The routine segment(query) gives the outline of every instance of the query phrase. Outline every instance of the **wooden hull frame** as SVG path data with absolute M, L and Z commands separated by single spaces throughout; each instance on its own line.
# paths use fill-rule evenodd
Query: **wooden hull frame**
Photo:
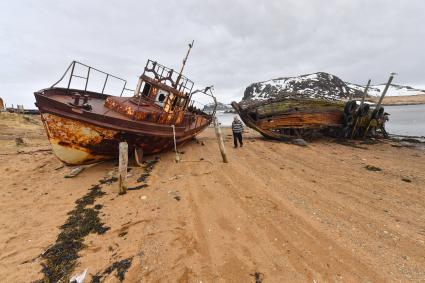
M 343 120 L 344 106 L 343 102 L 337 101 L 326 101 L 314 99 L 306 99 L 285 98 L 267 101 L 253 102 L 248 104 L 232 102 L 231 104 L 246 125 L 247 126 L 257 131 L 267 138 L 282 140 L 290 140 L 296 138 L 303 137 L 304 132 L 320 131 L 333 128 L 341 128 Z M 283 104 L 286 106 L 282 109 L 273 109 L 273 104 Z

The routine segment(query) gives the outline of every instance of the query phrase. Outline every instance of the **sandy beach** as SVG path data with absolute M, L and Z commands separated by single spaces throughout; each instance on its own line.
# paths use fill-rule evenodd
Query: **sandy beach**
M 425 281 L 425 150 L 417 145 L 391 141 L 338 143 L 329 139 L 312 142 L 306 147 L 265 140 L 256 132 L 250 131 L 246 134 L 244 148 L 233 149 L 229 128 L 223 130 L 229 163 L 223 164 L 213 130 L 209 128 L 195 140 L 180 148 L 182 163 L 174 163 L 174 152 L 148 156 L 146 160 L 160 159 L 149 169 L 151 174 L 140 181 L 147 168 L 133 165 L 129 175 L 129 186 L 146 185 L 118 196 L 117 182 L 100 182 L 111 176 L 117 162 L 110 161 L 88 168 L 74 178 L 63 178 L 71 169 L 63 165 L 52 153 L 39 119 L 8 114 L 0 116 L 0 260 L 0 277 L 2 282 L 32 282 L 43 278 L 42 265 L 47 261 L 41 255 L 55 244 L 78 200 L 85 196 L 97 184 L 103 193 L 83 208 L 94 208 L 106 232 L 91 233 L 83 237 L 84 246 L 79 252 L 72 275 L 88 270 L 85 283 L 99 277 L 104 282 L 120 282 L 120 268 L 109 268 L 117 262 L 126 263 L 125 271 L 121 273 L 123 282 L 255 282 L 256 278 L 265 282 L 364 282 Z M 16 146 L 15 137 L 23 137 L 24 144 Z
M 425 104 L 425 95 L 407 95 L 403 96 L 386 96 L 383 100 L 382 104 L 385 105 L 410 105 Z M 379 101 L 379 97 L 368 97 L 368 99 L 367 100 L 371 102 L 376 103 Z

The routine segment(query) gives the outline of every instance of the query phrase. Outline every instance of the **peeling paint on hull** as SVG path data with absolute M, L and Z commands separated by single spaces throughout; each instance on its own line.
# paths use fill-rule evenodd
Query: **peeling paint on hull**
M 112 152 L 103 152 L 99 147 L 105 140 L 109 140 L 113 141 L 118 132 L 106 129 L 82 122 L 60 117 L 52 114 L 45 113 L 41 116 L 50 142 L 54 153 L 61 161 L 67 164 L 74 165 L 93 163 L 108 159 L 113 158 Z
M 93 155 L 88 152 L 86 148 L 75 146 L 71 147 L 65 146 L 60 145 L 60 141 L 54 140 L 50 140 L 53 152 L 61 161 L 67 164 L 73 165 L 77 165 L 93 163 L 113 158 L 111 156 Z
M 150 154 L 155 153 L 172 148 L 173 144 L 173 140 L 167 137 L 163 138 L 159 137 L 129 134 L 96 126 L 92 124 L 61 117 L 47 113 L 43 113 L 42 118 L 46 131 L 54 153 L 62 162 L 71 165 L 77 165 L 94 163 L 105 160 L 118 157 L 118 143 L 124 140 L 128 142 L 130 152 L 134 151 L 134 148 L 141 148 L 145 154 Z M 176 140 L 179 145 L 191 139 L 195 134 Z

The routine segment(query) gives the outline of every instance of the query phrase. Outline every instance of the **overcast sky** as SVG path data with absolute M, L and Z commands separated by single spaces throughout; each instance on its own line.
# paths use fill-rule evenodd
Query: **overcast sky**
M 151 58 L 175 69 L 179 68 L 189 42 L 194 39 L 195 45 L 187 64 L 185 74 L 200 87 L 213 84 L 219 100 L 225 102 L 240 100 L 246 87 L 251 83 L 281 77 L 323 71 L 336 75 L 346 81 L 361 84 L 371 78 L 374 83 L 385 83 L 390 72 L 399 73 L 393 83 L 425 86 L 425 0 L 367 0 L 297 0 L 255 1 L 251 0 L 227 1 L 184 0 L 174 1 L 105 1 L 62 1 L 58 0 L 10 1 L 2 0 L 0 4 L 0 95 L 7 104 L 23 104 L 27 107 L 33 107 L 33 91 L 49 86 L 60 77 L 70 62 L 74 59 L 126 78 L 131 88 L 135 87 L 137 76 L 142 72 L 146 59 Z

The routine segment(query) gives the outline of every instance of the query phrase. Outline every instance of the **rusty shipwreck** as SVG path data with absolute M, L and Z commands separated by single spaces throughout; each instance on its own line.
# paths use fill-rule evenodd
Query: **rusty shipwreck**
M 278 97 L 264 100 L 250 100 L 230 103 L 247 126 L 257 131 L 267 138 L 281 140 L 292 140 L 298 138 L 305 138 L 309 139 L 326 135 L 344 138 L 364 138 L 368 136 L 381 137 L 389 137 L 384 127 L 389 115 L 381 105 L 387 91 L 393 79 L 394 74 L 391 74 L 388 82 L 377 104 L 374 108 L 365 102 L 370 81 L 364 90 L 362 98 L 359 102 L 351 99 L 347 100 L 338 99 L 333 97 L 324 99 L 320 99 L 293 92 L 281 92 Z
M 62 162 L 73 165 L 94 163 L 99 161 L 113 158 L 118 156 L 118 143 L 125 140 L 128 144 L 130 152 L 134 152 L 139 159 L 145 154 L 156 153 L 173 148 L 175 139 L 177 146 L 187 142 L 207 127 L 212 121 L 215 111 L 209 114 L 205 113 L 194 107 L 193 93 L 203 93 L 214 98 L 210 87 L 203 90 L 193 90 L 194 83 L 181 74 L 193 43 L 189 47 L 180 72 L 175 71 L 152 60 L 148 60 L 142 74 L 139 79 L 135 90 L 128 89 L 125 80 L 84 64 L 74 61 L 70 65 L 62 77 L 51 87 L 35 92 L 36 105 L 39 109 L 46 132 L 54 153 Z M 88 90 L 89 82 L 94 75 L 102 77 L 100 88 L 98 92 Z M 121 83 L 117 95 L 108 95 L 106 90 L 112 81 Z M 81 88 L 72 88 L 73 82 L 76 78 L 83 82 Z M 66 86 L 58 87 L 59 82 L 65 82 Z M 127 97 L 122 96 L 128 92 L 132 95 Z

